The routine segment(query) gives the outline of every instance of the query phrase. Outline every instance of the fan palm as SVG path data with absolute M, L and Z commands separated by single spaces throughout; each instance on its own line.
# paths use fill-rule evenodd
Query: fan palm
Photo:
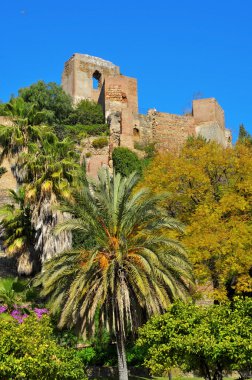
M 12 169 L 18 184 L 26 184 L 26 190 L 25 199 L 31 206 L 32 225 L 35 230 L 35 251 L 42 261 L 58 252 L 71 247 L 71 232 L 65 232 L 56 237 L 52 233 L 52 229 L 59 220 L 63 221 L 65 216 L 57 210 L 52 208 L 57 205 L 60 197 L 70 197 L 70 188 L 80 167 L 77 163 L 79 155 L 74 152 L 73 143 L 66 139 L 60 142 L 47 126 L 42 126 L 38 127 L 31 124 L 39 117 L 33 104 L 25 103 L 22 98 L 16 98 L 6 105 L 6 114 L 11 116 L 14 123 L 12 126 L 0 126 L 0 145 L 2 149 L 0 160 L 7 156 L 12 158 Z
M 29 103 L 24 101 L 23 97 L 19 97 L 15 98 L 12 98 L 9 103 L 5 103 L 3 111 L 3 115 L 8 116 L 12 119 L 15 124 L 21 127 L 32 125 L 37 125 L 41 123 L 45 117 L 48 111 L 44 110 L 43 111 L 39 111 L 34 103 Z
M 53 235 L 52 230 L 57 223 L 65 219 L 66 215 L 61 213 L 57 208 L 60 199 L 70 198 L 71 194 L 71 188 L 80 173 L 80 166 L 77 162 L 79 157 L 77 153 L 73 150 L 73 143 L 66 139 L 60 142 L 54 133 L 45 133 L 39 148 L 35 145 L 31 144 L 28 145 L 28 152 L 20 154 L 18 165 L 18 170 L 25 173 L 23 180 L 27 183 L 26 190 L 26 198 L 30 203 L 32 207 L 32 223 L 36 231 L 35 240 L 35 249 L 40 252 L 42 262 L 52 256 L 57 252 L 70 248 L 71 244 L 71 232 L 63 232 L 57 236 Z
M 119 376 L 121 380 L 128 379 L 125 349 L 126 332 L 135 330 L 141 322 L 143 317 L 164 311 L 173 299 L 186 297 L 189 283 L 192 281 L 190 264 L 188 263 L 184 249 L 175 241 L 169 237 L 169 230 L 181 230 L 181 225 L 176 221 L 168 217 L 164 209 L 159 208 L 159 198 L 151 196 L 148 190 L 145 189 L 132 193 L 139 177 L 133 173 L 127 178 L 123 178 L 118 174 L 110 178 L 108 171 L 102 169 L 99 173 L 99 180 L 91 182 L 76 194 L 74 203 L 65 204 L 62 209 L 75 217 L 56 227 L 57 233 L 68 230 L 79 230 L 87 237 L 92 237 L 93 244 L 91 248 L 74 250 L 60 254 L 45 263 L 41 274 L 37 280 L 37 284 L 43 284 L 42 296 L 50 296 L 52 311 L 62 310 L 58 326 L 78 327 L 83 334 L 93 332 L 95 315 L 99 313 L 101 325 L 105 326 L 115 333 L 117 345 Z
M 0 222 L 0 237 L 7 256 L 17 257 L 18 267 L 17 266 L 18 273 L 27 275 L 31 274 L 38 264 L 38 258 L 36 258 L 33 246 L 34 240 L 34 231 L 31 224 L 31 210 L 29 204 L 25 202 L 25 192 L 24 188 L 19 188 L 17 192 L 9 189 L 9 198 L 11 203 L 3 206 L 0 209 L 0 216 L 2 219 Z
M 5 157 L 12 161 L 12 168 L 16 179 L 19 184 L 23 182 L 23 173 L 19 171 L 17 166 L 20 153 L 28 151 L 28 145 L 32 143 L 35 144 L 43 141 L 43 135 L 48 130 L 48 126 L 41 126 L 39 127 L 34 125 L 36 119 L 38 119 L 38 113 L 33 104 L 25 103 L 22 98 L 14 98 L 4 106 L 4 114 L 10 117 L 13 123 L 12 125 L 0 126 L 0 144 L 1 148 L 0 159 L 0 164 Z

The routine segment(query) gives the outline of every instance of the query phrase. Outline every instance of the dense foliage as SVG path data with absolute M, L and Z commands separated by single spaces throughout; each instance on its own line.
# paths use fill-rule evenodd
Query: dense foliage
M 35 315 L 25 318 L 20 324 L 16 319 L 8 320 L 0 318 L 0 333 L 1 337 L 0 344 L 0 380 L 8 379 L 47 380 L 55 379 L 56 380 L 77 380 L 86 379 L 84 372 L 82 363 L 73 350 L 60 347 L 57 343 L 53 333 L 53 329 L 50 323 L 49 317 L 45 316 L 38 319 Z
M 124 147 L 118 147 L 113 150 L 112 156 L 113 164 L 116 173 L 120 173 L 123 176 L 127 176 L 131 174 L 131 173 L 135 171 L 141 174 L 142 166 L 141 162 L 136 153 L 135 153 L 129 149 Z
M 11 98 L 9 102 L 0 104 L 0 115 L 3 115 L 21 119 L 26 120 L 26 124 L 33 125 L 38 125 L 42 124 L 53 125 L 60 137 L 65 138 L 68 134 L 66 130 L 62 137 L 60 128 L 67 129 L 74 125 L 80 125 L 76 127 L 78 130 L 74 135 L 74 129 L 71 132 L 75 139 L 78 133 L 85 132 L 90 135 L 100 134 L 107 131 L 104 125 L 104 115 L 101 105 L 88 100 L 83 100 L 78 103 L 77 106 L 73 106 L 71 97 L 64 92 L 62 88 L 54 82 L 46 83 L 43 81 L 39 81 L 30 86 L 19 90 L 19 96 L 15 98 Z
M 138 346 L 144 346 L 147 350 L 145 362 L 154 374 L 161 374 L 168 371 L 171 367 L 179 367 L 186 371 L 198 371 L 204 378 L 209 380 L 216 379 L 222 379 L 224 371 L 238 371 L 241 377 L 250 377 L 252 366 L 252 348 L 251 344 L 252 334 L 252 298 L 244 299 L 237 299 L 234 303 L 230 303 L 205 307 L 188 304 L 178 303 L 171 306 L 166 314 L 160 316 L 156 316 L 149 320 L 145 326 L 139 330 L 140 336 L 138 342 Z
M 215 142 L 206 142 L 202 139 L 190 139 L 178 157 L 171 154 L 158 155 L 145 173 L 145 177 L 141 186 L 150 188 L 156 195 L 166 191 L 170 193 L 163 203 L 170 215 L 179 219 L 187 224 L 186 235 L 182 237 L 182 241 L 189 250 L 189 256 L 194 266 L 194 272 L 198 282 L 205 285 L 210 284 L 208 294 L 217 299 L 221 299 L 232 296 L 234 292 L 252 292 L 252 279 L 251 275 L 252 259 L 252 246 L 251 239 L 252 227 L 251 222 L 252 200 L 252 149 L 244 144 L 239 144 L 235 147 L 224 149 Z
M 97 102 L 86 100 L 81 100 L 77 105 L 71 112 L 66 120 L 66 124 L 74 125 L 79 124 L 86 125 L 103 124 L 104 122 L 104 116 L 103 111 L 101 105 L 96 103 Z
M 19 90 L 19 96 L 27 103 L 33 104 L 37 111 L 43 112 L 44 116 L 41 121 L 45 123 L 52 124 L 56 122 L 63 122 L 69 115 L 73 110 L 71 97 L 65 93 L 61 87 L 54 82 L 46 83 L 43 81 L 38 81 L 38 82 L 28 87 Z
M 68 138 L 75 142 L 75 143 L 79 143 L 81 139 L 91 136 L 108 135 L 109 133 L 109 128 L 107 124 L 102 124 L 84 125 L 80 124 L 72 125 L 63 125 L 59 124 L 61 125 L 56 125 L 53 127 L 54 131 L 58 137 L 59 139 L 63 140 L 64 138 Z

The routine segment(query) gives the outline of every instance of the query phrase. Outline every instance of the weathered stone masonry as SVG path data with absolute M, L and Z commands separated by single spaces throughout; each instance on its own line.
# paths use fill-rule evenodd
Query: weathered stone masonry
M 155 143 L 157 149 L 177 152 L 189 136 L 202 136 L 209 140 L 214 140 L 226 147 L 231 144 L 231 132 L 225 128 L 224 112 L 214 98 L 194 100 L 192 114 L 183 116 L 160 112 L 150 108 L 146 116 L 138 113 L 138 103 L 137 80 L 120 74 L 120 68 L 112 63 L 99 58 L 81 54 L 74 54 L 65 64 L 62 79 L 62 85 L 64 90 L 71 95 L 75 104 L 82 99 L 94 100 L 102 105 L 106 119 L 110 126 L 110 142 L 107 156 L 103 154 L 92 155 L 89 159 L 87 170 L 90 175 L 95 175 L 99 166 L 106 164 L 111 165 L 111 153 L 116 146 L 123 146 L 134 150 L 134 143 L 146 144 Z M 97 89 L 92 83 L 97 80 Z

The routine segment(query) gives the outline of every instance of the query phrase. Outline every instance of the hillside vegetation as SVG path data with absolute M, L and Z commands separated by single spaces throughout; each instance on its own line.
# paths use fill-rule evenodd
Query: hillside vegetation
M 251 311 L 252 279 L 252 148 L 251 137 L 242 124 L 238 142 L 234 147 L 226 149 L 214 142 L 208 142 L 201 138 L 189 138 L 179 155 L 157 153 L 154 145 L 134 147 L 145 152 L 145 159 L 139 159 L 135 152 L 123 147 L 117 147 L 112 154 L 114 174 L 103 168 L 99 171 L 97 180 L 86 177 L 85 161 L 80 163 L 80 141 L 92 135 L 92 148 L 101 149 L 109 144 L 109 128 L 99 105 L 84 99 L 74 108 L 70 98 L 57 84 L 40 82 L 20 90 L 18 96 L 0 105 L 0 115 L 10 118 L 12 125 L 0 127 L 1 163 L 4 158 L 11 161 L 13 174 L 17 183 L 17 191 L 10 191 L 9 203 L 0 208 L 0 240 L 5 256 L 16 260 L 18 278 L 0 278 L 0 327 L 3 337 L 0 347 L 0 379 L 84 379 L 86 365 L 118 365 L 119 380 L 128 380 L 127 365 L 146 366 L 155 375 L 163 375 L 175 367 L 185 370 L 193 370 L 208 380 L 222 380 L 225 371 L 237 370 L 242 378 L 250 378 L 252 369 L 252 315 Z M 0 178 L 4 173 L 6 168 L 0 167 Z

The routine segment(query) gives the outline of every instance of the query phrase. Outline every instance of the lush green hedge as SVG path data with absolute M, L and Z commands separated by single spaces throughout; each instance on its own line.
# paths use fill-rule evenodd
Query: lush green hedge
M 76 356 L 76 352 L 71 348 L 66 349 L 58 345 L 54 336 L 52 327 L 48 316 L 44 316 L 39 320 L 35 315 L 27 317 L 21 324 L 14 320 L 6 320 L 0 317 L 0 380 L 10 379 L 43 380 L 81 380 L 86 379 L 81 360 Z
M 116 172 L 120 172 L 119 173 L 124 176 L 127 176 L 134 171 L 138 171 L 140 174 L 142 171 L 142 164 L 137 155 L 129 149 L 127 148 L 121 147 L 117 147 L 119 148 L 115 148 L 112 154 L 113 165 Z
M 58 138 L 63 139 L 67 137 L 69 137 L 72 141 L 77 142 L 78 142 L 83 138 L 90 136 L 108 135 L 109 133 L 109 128 L 107 124 L 101 124 L 87 125 L 78 124 L 74 125 L 58 125 L 54 126 L 54 130 L 58 137 Z

